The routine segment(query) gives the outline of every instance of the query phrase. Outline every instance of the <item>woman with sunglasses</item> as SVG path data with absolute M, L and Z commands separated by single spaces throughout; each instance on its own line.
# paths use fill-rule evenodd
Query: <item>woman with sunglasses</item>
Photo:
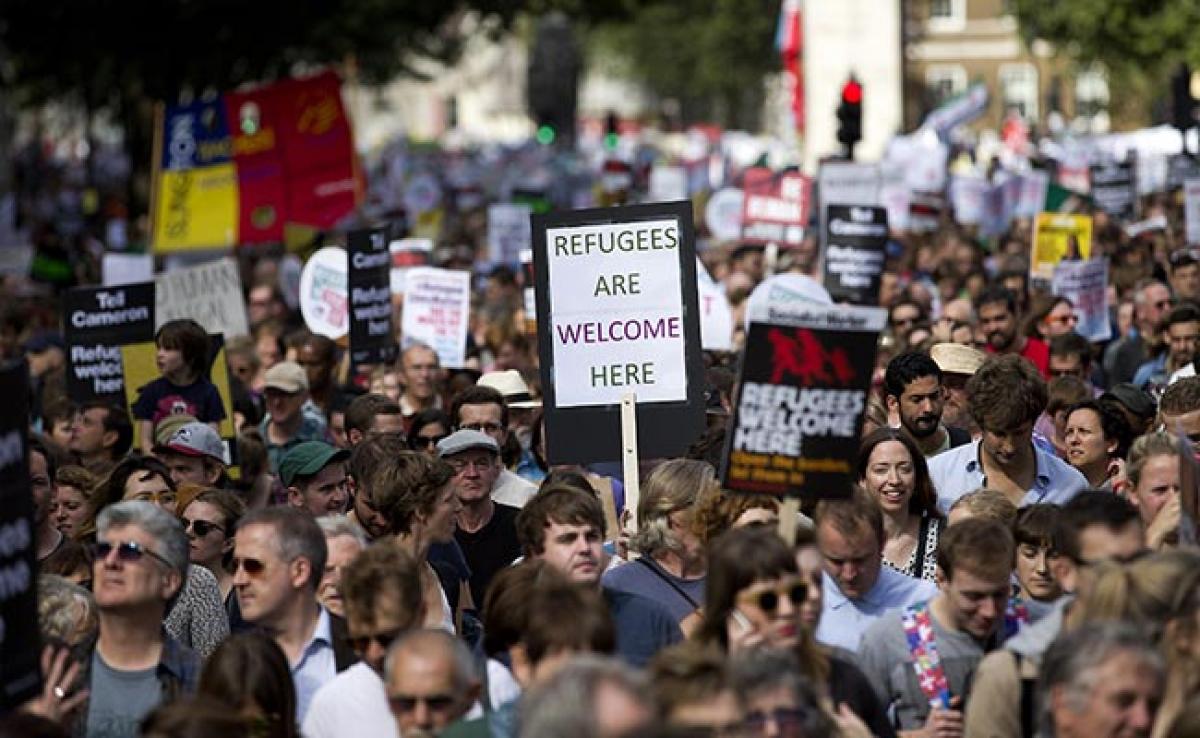
M 878 736 L 895 736 L 894 731 L 865 676 L 851 663 L 816 643 L 812 632 L 800 615 L 809 595 L 810 579 L 803 576 L 797 564 L 796 556 L 775 532 L 762 526 L 751 526 L 732 530 L 718 538 L 709 550 L 704 615 L 697 637 L 733 654 L 756 648 L 791 651 L 796 657 L 804 677 L 820 688 L 826 710 L 832 715 L 843 712 L 843 705 L 860 719 Z
M 236 597 L 232 590 L 233 574 L 230 565 L 233 547 L 233 533 L 239 520 L 247 511 L 243 501 L 229 491 L 209 488 L 200 492 L 183 508 L 180 518 L 189 539 L 189 556 L 192 564 L 203 567 L 212 573 L 216 579 L 224 607 L 232 624 L 241 620 Z
M 437 456 L 436 444 L 450 433 L 451 422 L 449 416 L 442 409 L 432 408 L 417 413 L 413 418 L 408 436 L 411 449 Z
M 934 581 L 938 540 L 944 524 L 936 505 L 937 499 L 924 457 L 910 437 L 901 431 L 890 428 L 879 428 L 863 439 L 856 465 L 860 485 L 877 500 L 884 515 L 884 564 L 909 576 Z

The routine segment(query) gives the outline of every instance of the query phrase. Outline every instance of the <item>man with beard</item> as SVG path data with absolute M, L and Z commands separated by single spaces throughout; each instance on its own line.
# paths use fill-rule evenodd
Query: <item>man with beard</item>
M 987 341 L 987 352 L 997 354 L 1017 354 L 1031 362 L 1045 378 L 1049 379 L 1049 346 L 1041 339 L 1019 335 L 1018 329 L 1019 317 L 1014 294 L 1000 285 L 991 285 L 983 290 L 976 298 L 974 303 L 980 327 Z
M 942 384 L 942 372 L 935 361 L 925 354 L 911 352 L 898 355 L 889 362 L 884 377 L 885 398 L 889 411 L 897 413 L 902 428 L 915 440 L 926 459 L 949 449 L 970 443 L 970 434 L 960 428 L 948 427 L 941 422 L 947 394 Z
M 937 456 L 929 461 L 929 472 L 937 493 L 939 510 L 945 515 L 956 500 L 969 492 L 984 487 L 1000 491 L 1017 507 L 1038 503 L 1064 504 L 1087 485 L 1086 479 L 1076 470 L 1055 456 L 1035 446 L 1032 440 L 1034 423 L 1047 404 L 1047 385 L 1030 363 L 1015 355 L 990 356 L 969 381 L 967 387 L 970 410 L 982 432 L 979 440 Z
M 948 427 L 967 429 L 974 435 L 978 430 L 970 413 L 966 390 L 966 384 L 986 358 L 983 353 L 971 347 L 955 343 L 939 343 L 930 348 L 930 356 L 942 372 L 942 385 L 945 391 L 945 399 L 942 412 L 942 422 Z

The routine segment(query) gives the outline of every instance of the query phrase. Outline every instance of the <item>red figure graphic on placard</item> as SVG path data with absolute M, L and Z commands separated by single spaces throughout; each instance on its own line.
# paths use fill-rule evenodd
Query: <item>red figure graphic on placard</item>
M 800 386 L 808 386 L 820 383 L 828 385 L 835 383 L 840 386 L 846 386 L 855 378 L 855 372 L 842 348 L 837 348 L 827 351 L 809 329 L 796 329 L 793 337 L 781 329 L 773 328 L 768 331 L 768 338 L 773 348 L 771 383 L 778 384 L 787 376 L 798 378 Z

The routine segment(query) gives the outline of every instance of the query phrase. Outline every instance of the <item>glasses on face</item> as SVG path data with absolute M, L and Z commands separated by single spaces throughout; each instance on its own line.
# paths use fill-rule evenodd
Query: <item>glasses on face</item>
M 171 564 L 164 557 L 135 541 L 127 541 L 116 543 L 105 541 L 97 541 L 93 546 L 94 561 L 106 561 L 115 548 L 117 552 L 117 559 L 122 562 L 133 563 L 140 561 L 145 556 L 150 556 L 168 567 L 173 568 Z
M 501 424 L 493 422 L 485 422 L 483 423 L 460 424 L 459 429 L 472 430 L 488 434 L 498 433 L 503 427 Z
M 394 694 L 389 696 L 389 702 L 394 712 L 409 713 L 416 709 L 417 705 L 422 703 L 426 705 L 427 709 L 433 712 L 444 712 L 452 708 L 456 701 L 454 696 L 449 694 L 419 695 Z
M 485 471 L 490 470 L 494 463 L 493 459 L 491 457 L 478 459 L 446 459 L 456 474 L 464 472 L 469 466 L 477 471 Z
M 350 642 L 354 650 L 360 654 L 366 653 L 372 643 L 377 645 L 384 650 L 388 650 L 391 645 L 405 630 L 401 628 L 365 636 L 351 637 Z
M 763 590 L 746 595 L 745 599 L 756 606 L 765 613 L 774 614 L 780 605 L 782 597 L 786 597 L 793 606 L 798 606 L 806 600 L 808 595 L 808 586 L 805 582 L 797 581 L 785 584 L 772 589 Z
M 225 532 L 224 527 L 212 522 L 201 520 L 190 520 L 185 517 L 180 519 L 184 526 L 186 532 L 193 529 L 198 537 L 204 537 L 214 530 Z
M 244 570 L 248 576 L 255 577 L 262 574 L 265 569 L 265 565 L 262 561 L 251 558 L 240 558 L 234 557 L 231 563 L 234 574 L 240 569 Z
M 422 436 L 418 435 L 411 438 L 414 449 L 426 449 L 435 446 L 444 439 L 449 436 L 443 433 L 442 435 L 432 436 Z

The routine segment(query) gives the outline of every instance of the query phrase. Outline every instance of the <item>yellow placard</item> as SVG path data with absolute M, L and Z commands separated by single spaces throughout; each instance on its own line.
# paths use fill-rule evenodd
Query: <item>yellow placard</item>
M 232 162 L 212 166 L 176 171 L 161 171 L 156 178 L 158 188 L 154 200 L 155 214 L 153 240 L 153 251 L 162 253 L 230 247 L 236 244 L 239 225 L 239 196 L 235 166 Z
M 1092 217 L 1088 215 L 1073 215 L 1043 212 L 1036 216 L 1034 231 L 1031 264 L 1031 276 L 1035 279 L 1049 281 L 1053 279 L 1055 265 L 1064 260 L 1090 260 L 1092 241 Z

